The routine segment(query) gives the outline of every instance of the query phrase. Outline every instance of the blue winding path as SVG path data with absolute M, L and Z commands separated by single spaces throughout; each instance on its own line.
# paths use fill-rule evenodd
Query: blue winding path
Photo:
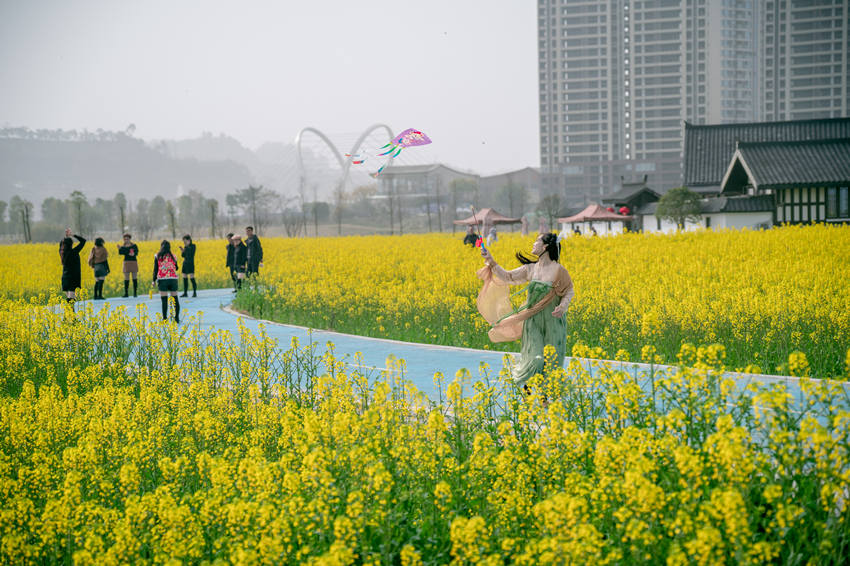
M 311 341 L 318 343 L 320 352 L 324 350 L 324 344 L 329 341 L 335 343 L 335 355 L 353 360 L 355 353 L 362 353 L 364 366 L 380 371 L 384 369 L 387 357 L 391 355 L 406 361 L 406 378 L 434 401 L 437 393 L 433 380 L 435 372 L 442 372 L 448 384 L 461 368 L 468 369 L 474 379 L 479 378 L 479 364 L 488 363 L 492 375 L 496 376 L 502 367 L 504 353 L 464 348 L 403 342 L 338 333 L 270 322 L 264 322 L 268 336 L 276 339 L 280 347 L 287 348 L 293 336 L 303 345 Z M 261 321 L 233 312 L 227 308 L 234 297 L 230 289 L 199 290 L 198 298 L 181 298 L 181 319 L 185 320 L 201 312 L 201 329 L 226 329 L 232 331 L 237 340 L 237 319 L 242 319 L 245 326 L 254 332 Z M 792 377 L 740 374 L 729 373 L 741 388 L 754 381 L 766 384 L 784 383 L 793 399 L 798 400 L 801 395 L 799 379 Z M 112 308 L 124 304 L 129 308 L 139 303 L 146 303 L 152 316 L 160 316 L 161 302 L 157 293 L 151 299 L 146 293 L 138 298 L 111 298 L 106 301 L 94 303 L 96 311 L 107 302 Z M 610 361 L 610 366 L 615 369 L 622 368 L 637 377 L 651 368 L 646 364 Z M 579 360 L 593 372 L 596 365 L 589 360 Z M 850 399 L 850 382 L 845 382 L 844 387 Z M 655 366 L 655 370 L 664 370 L 670 366 Z

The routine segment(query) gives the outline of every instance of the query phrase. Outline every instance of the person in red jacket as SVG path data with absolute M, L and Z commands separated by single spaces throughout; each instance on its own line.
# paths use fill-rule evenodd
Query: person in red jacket
M 163 320 L 167 320 L 168 308 L 168 295 L 174 298 L 175 309 L 174 319 L 175 323 L 179 323 L 180 305 L 178 297 L 178 263 L 176 257 L 172 254 L 169 240 L 162 240 L 160 251 L 154 257 L 152 286 L 157 283 L 162 303 L 162 312 Z

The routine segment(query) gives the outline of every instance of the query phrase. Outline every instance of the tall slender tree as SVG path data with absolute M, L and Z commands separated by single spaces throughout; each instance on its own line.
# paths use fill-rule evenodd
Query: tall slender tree
M 211 226 L 210 233 L 211 238 L 216 238 L 216 220 L 218 212 L 218 207 L 219 205 L 217 200 L 213 198 L 210 198 L 206 200 L 207 209 L 209 213 L 210 225 Z
M 115 196 L 114 201 L 118 223 L 119 234 L 123 234 L 128 229 L 126 216 L 127 210 L 127 199 L 123 192 L 118 192 Z M 131 123 L 131 127 L 135 128 Z
M 168 224 L 170 229 L 172 239 L 176 240 L 177 236 L 176 226 L 177 222 L 177 214 L 174 205 L 171 201 L 167 201 L 166 206 L 166 212 L 168 220 Z
M 71 211 L 71 219 L 76 233 L 81 234 L 86 231 L 85 229 L 85 213 L 88 206 L 88 202 L 85 195 L 82 191 L 76 190 L 71 193 L 68 201 Z
M 19 225 L 24 242 L 28 243 L 32 241 L 31 226 L 31 217 L 33 205 L 30 201 L 23 199 L 16 194 L 10 200 L 9 208 L 10 210 L 10 221 Z

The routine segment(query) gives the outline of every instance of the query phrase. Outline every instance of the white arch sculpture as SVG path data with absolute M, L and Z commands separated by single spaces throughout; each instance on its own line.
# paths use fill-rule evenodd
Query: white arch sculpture
M 297 135 L 295 139 L 297 162 L 301 194 L 303 194 L 305 179 L 305 173 L 303 164 L 302 149 L 301 143 L 303 135 L 308 132 L 312 133 L 319 137 L 329 147 L 340 166 L 342 171 L 338 186 L 344 187 L 345 183 L 348 179 L 348 175 L 351 164 L 351 160 L 345 159 L 334 144 L 324 133 L 317 129 L 312 127 L 304 127 Z M 384 124 L 374 124 L 368 128 L 358 137 L 349 153 L 356 154 L 363 142 L 369 134 L 376 130 L 384 129 L 388 135 L 388 141 L 392 139 L 394 134 L 390 128 Z M 390 157 L 386 165 L 391 165 L 393 157 Z

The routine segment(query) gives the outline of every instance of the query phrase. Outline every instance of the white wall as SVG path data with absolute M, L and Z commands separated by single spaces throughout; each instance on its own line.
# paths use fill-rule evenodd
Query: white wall
M 582 235 L 588 235 L 593 233 L 590 231 L 591 226 L 596 229 L 597 235 L 615 235 L 623 233 L 625 223 L 622 221 L 610 221 L 611 229 L 608 228 L 608 221 L 593 222 L 561 223 L 561 233 L 562 237 L 567 237 L 573 234 L 574 227 L 576 227 L 581 231 Z
M 706 219 L 711 218 L 710 229 L 740 229 L 744 228 L 755 229 L 761 224 L 772 226 L 772 212 L 752 212 L 750 213 L 726 213 L 704 214 L 699 223 L 686 222 L 685 230 L 688 231 L 706 227 Z M 677 231 L 676 223 L 662 219 L 660 231 L 657 227 L 657 217 L 653 215 L 644 215 L 643 220 L 643 228 L 645 232 L 652 232 L 671 233 Z
M 749 213 L 727 213 L 716 216 L 725 216 L 725 228 L 736 228 L 734 229 L 746 228 L 755 229 L 761 224 L 766 224 L 772 227 L 773 221 L 772 212 L 753 212 Z M 712 227 L 714 227 L 714 220 L 712 220 Z

